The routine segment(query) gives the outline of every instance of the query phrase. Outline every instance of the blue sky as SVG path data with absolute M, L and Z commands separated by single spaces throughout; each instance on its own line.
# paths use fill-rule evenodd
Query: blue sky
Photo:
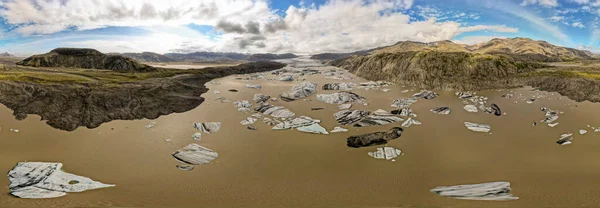
M 554 44 L 600 52 L 599 30 L 600 0 L 304 0 L 269 1 L 265 0 L 202 0 L 198 1 L 182 0 L 104 0 L 97 4 L 87 0 L 0 0 L 0 52 L 6 51 L 20 55 L 27 55 L 46 52 L 57 47 L 87 47 L 96 48 L 103 52 L 134 52 L 151 51 L 159 53 L 205 51 L 266 52 L 292 52 L 306 54 L 321 52 L 337 52 L 359 50 L 386 45 L 405 40 L 428 42 L 447 39 L 466 44 L 475 44 L 495 38 L 525 37 L 547 41 Z

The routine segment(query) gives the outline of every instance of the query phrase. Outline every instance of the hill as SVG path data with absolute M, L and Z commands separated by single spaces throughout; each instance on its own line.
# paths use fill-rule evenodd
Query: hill
M 391 46 L 379 48 L 364 55 L 355 55 L 330 62 L 331 64 L 345 69 L 357 75 L 370 80 L 384 80 L 420 88 L 433 89 L 466 90 L 481 90 L 529 86 L 538 87 L 543 90 L 558 92 L 578 101 L 588 100 L 594 102 L 600 102 L 600 70 L 592 66 L 586 66 L 596 62 L 597 55 L 590 52 L 553 45 L 543 41 L 536 41 L 524 38 L 513 38 L 511 39 L 495 39 L 483 44 L 472 46 L 461 45 L 446 41 L 430 43 L 406 42 L 400 42 Z M 569 61 L 568 67 L 564 67 L 559 64 L 550 64 L 558 61 Z
M 123 56 L 128 57 L 141 62 L 176 62 L 177 60 L 168 57 L 164 55 L 151 52 L 143 52 L 141 53 L 129 53 L 117 54 Z
M 280 54 L 264 53 L 262 53 L 257 54 L 253 54 L 248 57 L 248 60 L 253 61 L 265 61 L 281 59 L 286 59 L 297 58 L 298 56 L 294 54 L 290 53 Z
M 15 56 L 7 52 L 3 53 L 0 53 L 0 57 L 15 57 Z
M 220 52 L 195 52 L 193 53 L 171 53 L 163 54 L 167 57 L 177 61 L 184 62 L 222 62 L 246 60 L 249 55 L 242 53 Z
M 154 71 L 155 68 L 140 63 L 130 58 L 117 55 L 106 55 L 94 49 L 68 48 L 57 48 L 45 54 L 31 56 L 17 63 L 17 65 L 36 67 L 58 67 L 73 68 L 96 69 L 103 69 L 124 72 L 137 72 Z
M 525 38 L 498 39 L 493 39 L 486 43 L 470 48 L 474 53 L 491 54 L 504 54 L 525 59 L 534 61 L 551 62 L 567 61 L 591 59 L 594 58 L 588 53 L 590 52 L 553 45 L 545 41 L 537 41 Z

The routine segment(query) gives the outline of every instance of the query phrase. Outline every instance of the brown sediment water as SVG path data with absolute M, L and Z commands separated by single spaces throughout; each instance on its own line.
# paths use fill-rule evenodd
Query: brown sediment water
M 598 177 L 600 173 L 600 133 L 595 133 L 587 125 L 600 127 L 600 104 L 587 102 L 577 103 L 555 93 L 539 92 L 530 88 L 514 89 L 512 99 L 500 97 L 512 90 L 478 92 L 489 98 L 488 104 L 497 103 L 507 114 L 499 117 L 483 113 L 467 113 L 462 102 L 453 92 L 441 92 L 438 98 L 431 100 L 421 100 L 411 106 L 422 125 L 406 128 L 401 138 L 391 141 L 386 145 L 403 150 L 403 155 L 397 157 L 395 162 L 375 159 L 366 154 L 381 146 L 354 149 L 346 147 L 346 137 L 387 130 L 402 123 L 381 126 L 358 128 L 343 126 L 351 131 L 326 135 L 318 135 L 291 130 L 272 130 L 260 120 L 255 123 L 258 131 L 250 131 L 239 123 L 252 114 L 240 112 L 230 103 L 222 103 L 214 99 L 221 96 L 233 100 L 251 100 L 255 93 L 276 96 L 302 81 L 284 82 L 268 80 L 238 80 L 231 76 L 216 80 L 220 85 L 209 84 L 210 91 L 202 95 L 207 100 L 198 107 L 185 113 L 166 115 L 154 120 L 157 124 L 151 129 L 144 128 L 151 120 L 117 121 L 106 123 L 95 129 L 80 128 L 72 132 L 57 130 L 40 121 L 40 117 L 33 115 L 22 121 L 15 120 L 10 109 L 0 105 L 0 172 L 7 173 L 19 161 L 63 162 L 65 171 L 117 186 L 116 187 L 69 194 L 60 198 L 37 200 L 15 198 L 8 193 L 8 179 L 0 180 L 4 194 L 0 195 L 0 207 L 596 207 L 600 206 L 600 187 Z M 519 200 L 502 202 L 486 201 L 467 201 L 440 197 L 428 191 L 436 186 L 479 183 L 505 180 L 511 183 L 512 192 Z M 314 94 L 309 101 L 275 102 L 271 104 L 285 106 L 298 116 L 303 115 L 322 120 L 321 125 L 329 130 L 338 125 L 332 115 L 339 110 L 337 106 L 320 102 Z M 191 143 L 196 143 L 219 152 L 219 157 L 211 163 L 198 166 L 193 171 L 182 171 L 175 167 L 178 163 L 170 153 Z M 391 104 L 394 99 L 411 96 L 419 90 L 403 93 L 402 85 L 393 85 L 390 92 L 356 89 L 352 91 L 370 100 L 368 106 L 354 105 L 354 109 L 374 111 L 378 109 L 392 110 Z M 192 122 L 222 121 L 223 125 L 220 132 L 202 135 L 201 141 L 193 141 L 192 136 L 195 132 Z M 552 128 L 540 122 L 544 117 L 541 107 L 563 111 L 556 127 Z M 325 83 L 340 82 L 366 82 L 362 79 L 344 80 L 325 79 L 323 75 L 312 75 L 304 77 L 319 84 L 318 93 L 334 93 L 320 89 Z M 470 132 L 464 125 L 465 121 L 492 125 L 492 134 Z M 561 147 L 555 143 L 561 133 L 574 132 L 573 144 Z M 451 115 L 437 115 L 429 111 L 432 107 L 449 106 L 452 110 Z M 524 100 L 535 95 L 548 95 L 528 105 Z M 245 84 L 261 84 L 263 89 L 247 89 Z M 588 134 L 578 135 L 578 129 L 586 129 Z M 324 110 L 310 111 L 322 106 Z M 20 129 L 17 134 L 9 129 Z M 539 124 L 532 128 L 533 120 Z M 240 92 L 228 92 L 235 88 Z

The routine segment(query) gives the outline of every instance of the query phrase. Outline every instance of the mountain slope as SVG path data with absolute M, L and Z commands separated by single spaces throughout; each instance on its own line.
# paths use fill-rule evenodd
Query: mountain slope
M 280 54 L 264 53 L 261 53 L 257 54 L 253 54 L 248 57 L 248 60 L 253 61 L 265 61 L 281 59 L 286 59 L 297 58 L 298 56 L 294 54 L 290 53 Z
M 598 65 L 594 65 L 597 55 L 584 51 L 552 45 L 546 42 L 520 38 L 511 39 L 496 39 L 484 44 L 473 46 L 466 46 L 452 43 L 447 41 L 434 43 L 401 42 L 392 46 L 380 48 L 365 55 L 348 57 L 330 62 L 331 64 L 345 69 L 357 75 L 370 80 L 385 80 L 419 88 L 453 90 L 480 90 L 512 88 L 526 86 L 538 87 L 543 90 L 557 92 L 577 101 L 585 101 L 600 102 L 600 71 Z M 568 64 L 556 64 L 550 65 L 544 62 L 569 61 L 574 60 L 585 61 L 586 65 L 578 65 L 576 61 Z
M 204 62 L 211 62 L 232 61 L 238 61 L 247 59 L 249 55 L 248 54 L 240 53 L 218 52 L 195 52 L 193 53 L 171 53 L 163 54 L 167 57 L 173 59 L 177 61 Z
M 131 58 L 138 61 L 143 62 L 176 62 L 176 60 L 168 57 L 167 56 L 151 52 L 144 52 L 140 53 L 128 53 L 118 54 L 120 55 Z
M 7 52 L 3 52 L 5 53 L 0 53 L 0 57 L 15 57 L 15 56 Z
M 135 72 L 154 71 L 155 68 L 140 63 L 130 58 L 116 55 L 106 55 L 94 49 L 66 48 L 57 48 L 45 54 L 37 55 L 32 56 L 22 61 L 17 63 L 17 65 L 37 67 L 59 67 L 74 68 L 97 69 L 104 69 L 122 72 Z
M 493 39 L 486 43 L 471 48 L 472 51 L 476 53 L 489 54 L 505 54 L 532 60 L 537 61 L 549 62 L 566 61 L 590 59 L 594 58 L 585 51 L 553 45 L 545 41 L 537 41 L 526 38 L 511 38 L 509 39 Z

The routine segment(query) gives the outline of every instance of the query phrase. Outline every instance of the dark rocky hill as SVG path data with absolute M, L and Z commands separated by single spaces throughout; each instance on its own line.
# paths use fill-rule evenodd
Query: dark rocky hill
M 130 58 L 117 55 L 106 55 L 94 49 L 72 48 L 57 48 L 45 54 L 35 55 L 18 62 L 17 65 L 36 67 L 58 67 L 73 68 L 96 69 L 103 69 L 124 72 L 139 72 L 154 71 L 155 68 L 138 62 Z

